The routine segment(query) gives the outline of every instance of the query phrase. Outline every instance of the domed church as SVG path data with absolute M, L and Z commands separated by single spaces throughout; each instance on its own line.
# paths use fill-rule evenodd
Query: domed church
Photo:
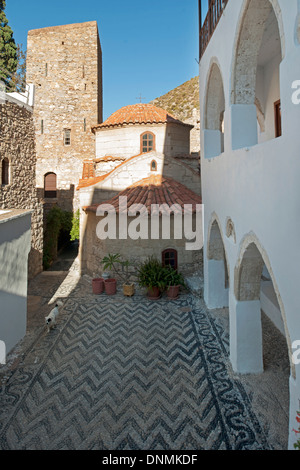
M 179 239 L 174 238 L 174 227 L 171 227 L 171 236 L 164 239 L 161 233 L 154 239 L 150 237 L 151 227 L 150 218 L 152 205 L 166 205 L 170 207 L 174 204 L 181 208 L 183 213 L 185 205 L 191 205 L 194 227 L 196 222 L 196 210 L 201 204 L 201 186 L 199 160 L 190 154 L 190 132 L 193 126 L 182 122 L 166 111 L 150 104 L 141 103 L 124 107 L 112 114 L 106 121 L 92 128 L 96 141 L 96 158 L 84 161 L 82 177 L 77 188 L 79 195 L 81 211 L 81 243 L 80 250 L 81 272 L 99 276 L 100 261 L 108 253 L 119 253 L 135 264 L 152 254 L 164 261 L 164 254 L 171 251 L 176 259 L 176 267 L 181 270 L 190 269 L 196 260 L 195 251 L 186 248 L 186 240 L 184 235 Z M 137 204 L 142 204 L 149 217 L 149 223 L 144 231 L 132 238 L 120 239 L 117 234 L 100 239 L 97 233 L 97 226 L 105 216 L 97 216 L 97 209 L 104 204 L 115 207 L 118 227 L 120 214 L 118 203 L 120 196 L 127 197 L 128 203 L 127 209 L 129 214 L 132 207 Z M 131 215 L 126 222 L 128 228 L 133 219 Z

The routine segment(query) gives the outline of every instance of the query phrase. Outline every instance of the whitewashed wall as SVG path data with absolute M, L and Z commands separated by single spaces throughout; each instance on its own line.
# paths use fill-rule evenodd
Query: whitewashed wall
M 161 124 L 141 125 L 135 124 L 121 126 L 108 129 L 103 128 L 96 131 L 96 157 L 99 158 L 106 156 L 119 156 L 128 158 L 134 155 L 139 155 L 141 151 L 140 144 L 140 135 L 148 131 L 155 134 L 156 142 L 156 151 L 167 155 L 174 156 L 182 154 L 189 154 L 190 150 L 190 134 L 191 126 L 176 124 Z
M 8 354 L 13 348 L 24 336 L 26 332 L 27 308 L 28 256 L 31 246 L 31 211 L 12 210 L 6 214 L 0 214 L 0 306 L 0 340 L 5 342 L 6 348 Z
M 224 153 L 211 159 L 202 158 L 202 192 L 205 212 L 204 223 L 205 242 L 204 246 L 205 292 L 206 301 L 209 296 L 209 262 L 207 258 L 207 238 L 209 228 L 214 212 L 218 218 L 224 242 L 229 271 L 230 285 L 229 293 L 230 321 L 234 323 L 239 312 L 236 307 L 237 303 L 234 290 L 236 267 L 242 242 L 247 235 L 253 233 L 259 242 L 270 263 L 270 268 L 276 283 L 277 293 L 284 308 L 285 331 L 290 351 L 293 341 L 300 340 L 299 287 L 300 247 L 299 241 L 300 225 L 299 185 L 300 171 L 300 143 L 299 138 L 300 106 L 292 103 L 292 83 L 296 80 L 300 80 L 300 49 L 297 37 L 299 8 L 298 0 L 271 0 L 281 22 L 280 26 L 283 46 L 283 59 L 280 65 L 280 95 L 282 107 L 282 126 L 283 134 L 280 138 L 264 141 L 266 137 L 272 138 L 269 124 L 274 118 L 271 114 L 273 101 L 278 94 L 279 81 L 277 75 L 259 77 L 270 85 L 269 94 L 270 103 L 266 103 L 266 135 L 261 137 L 259 144 L 234 150 L 233 142 L 242 136 L 236 135 L 238 122 L 233 122 L 232 87 L 232 78 L 234 56 L 233 52 L 238 38 L 238 27 L 241 23 L 242 13 L 245 3 L 240 0 L 230 0 L 200 63 L 200 100 L 201 114 L 205 113 L 205 95 L 209 70 L 214 61 L 219 64 L 223 80 L 225 100 L 225 120 Z M 289 449 L 293 444 L 296 436 L 292 431 L 299 406 L 300 392 L 300 365 L 296 365 L 291 371 L 290 384 L 290 420 Z M 229 216 L 234 224 L 236 239 L 226 237 L 226 221 Z M 201 151 L 204 156 L 205 144 L 204 140 L 205 132 L 202 127 L 201 136 Z M 250 323 L 244 322 L 244 330 L 249 335 L 253 317 Z M 269 64 L 267 73 L 274 71 L 274 62 Z M 247 133 L 247 125 L 238 131 Z M 250 364 L 242 364 L 246 370 Z

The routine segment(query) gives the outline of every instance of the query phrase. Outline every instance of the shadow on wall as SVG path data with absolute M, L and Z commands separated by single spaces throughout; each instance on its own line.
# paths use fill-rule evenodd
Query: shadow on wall
M 106 218 L 108 224 L 107 214 L 100 218 L 93 211 L 83 211 L 80 206 L 80 252 L 81 273 L 87 273 L 95 277 L 102 274 L 100 261 L 109 253 L 119 253 L 135 265 L 151 254 L 162 260 L 164 250 L 171 249 L 178 251 L 178 267 L 195 263 L 198 258 L 203 258 L 201 249 L 187 252 L 185 248 L 186 239 L 182 236 L 178 240 L 174 235 L 174 217 L 171 216 L 169 237 L 162 238 L 162 228 L 160 223 L 159 236 L 152 237 L 151 224 L 150 218 L 147 213 L 147 221 L 143 220 L 141 215 L 144 208 L 136 212 L 136 217 L 129 217 L 122 229 L 127 231 L 121 237 L 119 232 L 120 215 L 116 214 L 115 233 L 112 239 L 100 239 L 96 232 L 98 223 Z M 175 170 L 183 174 L 176 173 L 175 179 L 183 185 L 191 185 L 191 179 L 183 172 L 193 172 L 199 180 L 199 194 L 201 190 L 200 172 L 180 159 L 189 157 L 191 126 L 176 122 L 166 125 L 163 140 L 161 135 L 153 138 L 153 128 L 145 126 L 140 135 L 151 135 L 154 143 L 160 141 L 156 147 L 149 149 L 145 154 L 153 151 L 153 161 L 150 155 L 149 168 L 142 177 L 140 172 L 134 173 L 135 183 L 149 177 L 154 179 L 160 176 L 168 178 L 170 174 L 171 158 L 168 162 L 168 167 L 166 167 L 167 158 L 163 158 L 163 168 L 158 170 L 155 159 L 155 151 L 159 156 L 159 150 L 163 150 L 163 156 L 177 157 L 181 169 Z M 90 193 L 84 194 L 85 207 L 96 206 L 100 204 L 109 202 L 116 196 L 121 193 L 119 186 L 117 190 L 101 189 L 90 187 Z M 142 185 L 135 187 L 134 202 L 145 205 L 150 196 L 151 190 L 147 193 Z M 159 187 L 162 203 L 171 200 L 167 187 L 164 185 Z M 134 236 L 129 235 L 129 226 L 135 227 Z M 191 230 L 195 232 L 196 228 L 194 219 Z M 128 187 L 132 184 L 128 174 Z M 175 159 L 173 167 L 179 168 Z M 128 199 L 129 205 L 133 201 Z M 135 160 L 131 158 L 131 164 Z
M 37 195 L 39 200 L 43 201 L 44 209 L 44 218 L 45 218 L 50 209 L 55 205 L 59 206 L 62 210 L 66 211 L 73 212 L 74 208 L 73 201 L 75 196 L 76 199 L 76 193 L 74 185 L 70 185 L 70 189 L 68 190 L 55 189 L 54 194 L 50 197 L 45 197 L 45 193 L 44 188 L 37 188 Z

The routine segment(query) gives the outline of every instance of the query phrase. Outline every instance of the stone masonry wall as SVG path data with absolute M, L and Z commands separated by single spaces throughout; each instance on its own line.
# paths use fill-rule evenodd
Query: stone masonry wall
M 103 268 L 101 264 L 102 259 L 109 253 L 114 254 L 119 253 L 123 260 L 128 260 L 132 265 L 129 271 L 132 275 L 131 281 L 134 281 L 137 266 L 152 255 L 161 260 L 163 251 L 170 248 L 178 250 L 178 270 L 185 274 L 189 274 L 198 269 L 202 262 L 202 250 L 192 251 L 186 250 L 185 245 L 187 241 L 184 237 L 181 239 L 174 239 L 173 230 L 173 220 L 171 223 L 171 237 L 167 240 L 162 239 L 162 237 L 158 240 L 151 239 L 151 222 L 149 217 L 149 240 L 144 240 L 140 239 L 136 240 L 132 240 L 129 236 L 127 240 L 112 239 L 100 240 L 97 235 L 97 225 L 104 217 L 98 217 L 92 212 L 82 213 L 80 254 L 81 264 L 81 270 L 82 274 L 88 274 L 94 277 L 99 277 L 103 272 Z M 133 219 L 129 218 L 128 223 L 129 225 Z M 120 223 L 117 216 L 117 226 Z
M 0 185 L 0 209 L 32 209 L 33 211 L 31 218 L 31 250 L 29 256 L 29 278 L 33 277 L 37 274 L 42 271 L 43 241 L 43 206 L 38 200 L 36 188 L 36 179 L 35 166 L 36 162 L 35 139 L 32 111 L 16 103 L 7 100 L 5 103 L 0 104 L 0 157 L 1 169 L 3 159 L 8 157 L 10 169 L 10 176 L 9 185 Z
M 29 31 L 27 49 L 27 82 L 35 84 L 36 89 L 35 98 L 34 115 L 37 155 L 37 185 L 43 195 L 45 173 L 54 172 L 57 176 L 57 186 L 58 192 L 57 203 L 64 210 L 76 210 L 77 202 L 74 203 L 74 191 L 82 175 L 83 160 L 95 158 L 95 137 L 90 128 L 102 122 L 102 56 L 97 24 L 93 21 L 85 23 L 52 27 Z M 71 145 L 64 145 L 64 129 L 69 129 L 71 133 Z

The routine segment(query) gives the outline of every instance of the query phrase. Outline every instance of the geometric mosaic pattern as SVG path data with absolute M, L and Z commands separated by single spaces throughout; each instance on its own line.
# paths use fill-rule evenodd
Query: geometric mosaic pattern
M 270 448 L 241 384 L 228 373 L 227 340 L 222 331 L 209 317 L 202 301 L 187 294 L 174 301 L 163 299 L 153 302 L 137 296 L 120 300 L 102 296 L 86 299 L 69 297 L 59 318 L 57 328 L 49 334 L 41 333 L 0 393 L 0 449 L 55 450 L 226 450 L 257 450 Z

